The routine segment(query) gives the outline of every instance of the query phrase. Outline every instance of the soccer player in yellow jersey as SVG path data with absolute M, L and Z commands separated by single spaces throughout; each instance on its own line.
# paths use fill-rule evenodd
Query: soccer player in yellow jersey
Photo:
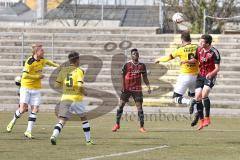
M 183 96 L 188 88 L 188 95 L 193 98 L 195 94 L 195 90 L 196 78 L 199 71 L 197 62 L 192 64 L 187 63 L 187 61 L 195 57 L 196 52 L 197 48 L 197 45 L 191 44 L 191 40 L 190 33 L 188 32 L 182 32 L 181 37 L 182 42 L 182 46 L 176 50 L 168 56 L 163 57 L 156 60 L 155 63 L 166 62 L 167 62 L 177 57 L 179 57 L 181 62 L 180 65 L 180 74 L 178 77 L 177 82 L 174 88 L 173 98 L 174 98 L 175 103 L 182 104 L 186 104 L 190 105 L 191 104 L 191 100 L 187 98 L 183 97 Z M 193 108 L 189 109 L 191 114 L 193 112 Z
M 44 58 L 44 51 L 41 44 L 36 44 L 32 46 L 32 51 L 33 55 L 28 58 L 25 63 L 23 71 L 21 80 L 20 97 L 19 107 L 16 111 L 13 118 L 7 127 L 7 131 L 11 133 L 12 129 L 18 118 L 20 118 L 22 114 L 28 110 L 28 105 L 32 106 L 31 107 L 31 112 L 28 119 L 28 126 L 25 133 L 23 134 L 28 138 L 33 138 L 32 135 L 32 129 L 37 117 L 37 115 L 36 115 L 38 111 L 41 99 L 41 94 L 40 89 L 42 88 L 41 83 L 41 79 L 45 78 L 44 77 L 42 73 L 43 68 L 47 65 L 55 67 L 58 67 L 59 65 L 51 61 Z
M 62 67 L 60 71 L 56 80 L 55 87 L 57 88 L 61 88 L 62 90 L 62 95 L 58 113 L 59 122 L 55 125 L 52 136 L 50 138 L 52 145 L 56 145 L 56 141 L 58 136 L 66 122 L 71 116 L 73 111 L 79 116 L 82 122 L 82 125 L 86 141 L 86 145 L 90 145 L 94 143 L 91 141 L 90 132 L 90 125 L 84 113 L 85 111 L 85 107 L 83 103 L 82 102 L 84 94 L 87 94 L 85 93 L 83 84 L 84 82 L 84 72 L 83 70 L 79 68 L 80 63 L 79 54 L 76 52 L 72 51 L 68 56 L 70 65 L 65 67 Z

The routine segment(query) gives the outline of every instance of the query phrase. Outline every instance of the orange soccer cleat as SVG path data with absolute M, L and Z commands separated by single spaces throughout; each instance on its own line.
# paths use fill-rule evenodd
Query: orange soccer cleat
M 139 127 L 139 132 L 144 133 L 147 131 L 142 127 L 140 129 Z
M 204 125 L 203 126 L 204 122 L 204 119 L 202 119 L 201 118 L 200 123 L 197 129 L 198 130 L 199 130 L 203 129 Z
M 119 124 L 115 124 L 113 128 L 112 129 L 113 132 L 116 132 L 119 128 L 120 130 L 120 125 Z
M 210 125 L 211 121 L 210 123 L 210 117 L 205 117 L 204 120 L 203 127 L 205 127 L 209 125 Z

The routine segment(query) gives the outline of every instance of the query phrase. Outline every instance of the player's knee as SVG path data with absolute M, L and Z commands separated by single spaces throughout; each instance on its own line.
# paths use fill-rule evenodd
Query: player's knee
M 142 103 L 140 102 L 136 102 L 136 106 L 138 110 L 138 111 L 142 110 Z
M 206 97 L 202 99 L 204 106 L 207 106 L 205 105 L 209 106 L 210 105 L 210 101 L 209 97 Z
M 62 125 L 66 125 L 65 124 L 67 120 L 67 119 L 60 117 L 59 119 L 59 123 L 61 123 Z
M 27 112 L 28 110 L 28 105 L 24 103 L 22 103 L 19 105 L 19 109 L 21 113 Z
M 122 100 L 121 101 L 119 108 L 120 110 L 120 108 L 123 109 L 124 105 L 125 107 L 126 102 Z
M 39 112 L 39 108 L 37 107 L 33 107 L 32 110 L 33 113 L 38 113 Z
M 81 115 L 80 117 L 81 121 L 87 121 L 87 119 L 85 115 Z

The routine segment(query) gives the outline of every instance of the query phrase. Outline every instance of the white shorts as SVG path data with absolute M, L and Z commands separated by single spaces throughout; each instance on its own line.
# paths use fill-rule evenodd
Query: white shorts
M 20 90 L 20 103 L 25 103 L 32 106 L 39 106 L 41 101 L 41 93 L 39 89 L 29 89 L 21 87 Z
M 184 95 L 187 90 L 188 89 L 190 93 L 195 93 L 196 81 L 197 75 L 179 75 L 177 79 L 177 82 L 174 89 L 174 92 L 179 94 Z
M 64 101 L 60 102 L 60 103 L 58 111 L 58 116 L 60 117 L 71 118 L 72 114 L 76 114 L 80 116 L 85 113 L 85 104 L 82 102 L 75 102 L 67 101 Z

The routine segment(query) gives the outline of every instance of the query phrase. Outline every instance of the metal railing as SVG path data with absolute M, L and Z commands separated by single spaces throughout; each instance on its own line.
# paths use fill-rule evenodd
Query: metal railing
M 76 0 L 72 2 L 75 3 L 76 3 L 80 5 L 103 5 L 101 4 L 106 5 L 114 5 L 116 6 L 121 5 L 119 6 L 126 5 L 140 5 L 147 6 L 147 5 L 151 6 L 155 6 L 159 4 L 159 0 Z
M 19 2 L 21 0 L 0 0 L 0 7 L 5 8 L 7 8 L 13 6 L 14 4 Z
M 29 38 L 29 37 L 38 35 L 38 33 L 32 33 L 18 32 L 6 33 L 2 32 L 1 34 L 0 32 L 0 37 L 1 41 L 2 39 L 6 40 L 2 43 L 7 42 L 7 40 L 11 40 L 11 47 L 13 46 L 20 46 L 21 48 L 21 55 L 19 60 L 19 64 L 22 66 L 25 59 L 25 57 L 27 54 L 25 50 L 32 46 L 30 45 L 25 45 L 31 41 L 34 45 L 34 40 L 37 42 L 41 43 L 41 40 L 39 40 Z M 92 33 L 94 34 L 76 33 L 49 33 L 47 36 L 49 37 L 42 40 L 42 44 L 45 40 L 46 41 L 51 45 L 46 46 L 42 46 L 48 48 L 48 50 L 51 50 L 51 55 L 49 55 L 54 62 L 55 58 L 55 50 L 57 41 L 56 38 L 57 37 L 61 36 L 62 38 L 65 37 L 71 38 L 74 37 L 81 37 L 79 36 L 85 37 L 92 37 L 92 39 L 96 39 L 97 36 L 105 36 L 105 34 L 100 34 Z M 127 34 L 113 34 L 112 37 L 116 36 L 117 38 L 121 37 L 120 38 L 121 43 L 117 44 L 113 41 L 107 41 L 110 43 L 109 46 L 114 45 L 114 48 L 110 49 L 111 50 L 117 49 L 115 48 L 118 47 L 127 55 L 127 51 L 131 46 L 132 45 L 130 41 L 128 41 L 128 39 Z M 125 46 L 124 45 L 124 43 L 129 43 L 128 47 L 122 47 L 121 45 Z M 86 38 L 85 42 L 86 41 L 92 42 L 94 40 L 87 40 L 87 38 Z M 10 47 L 7 45 L 0 45 L 3 47 Z M 104 45 L 103 48 L 105 47 Z

